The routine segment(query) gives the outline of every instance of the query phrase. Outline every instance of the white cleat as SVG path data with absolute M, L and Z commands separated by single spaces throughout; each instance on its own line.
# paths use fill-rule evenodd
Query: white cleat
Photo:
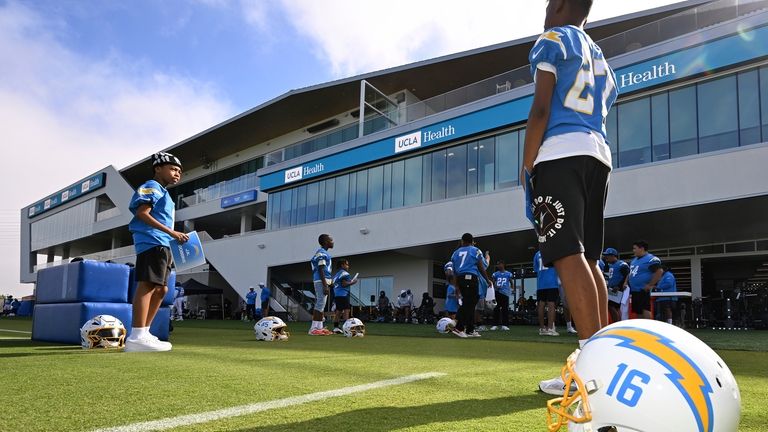
M 539 390 L 547 394 L 558 396 L 563 396 L 565 388 L 565 384 L 562 378 L 558 377 L 553 379 L 540 381 L 539 386 Z M 576 383 L 571 383 L 570 391 L 574 393 L 577 389 Z
M 138 339 L 126 339 L 124 352 L 158 352 L 169 351 L 173 348 L 170 343 L 157 340 L 156 338 L 149 337 Z

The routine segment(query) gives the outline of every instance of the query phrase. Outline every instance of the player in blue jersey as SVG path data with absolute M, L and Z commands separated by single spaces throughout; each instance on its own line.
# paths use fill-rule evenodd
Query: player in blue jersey
M 149 332 L 149 327 L 157 312 L 167 291 L 167 282 L 174 265 L 169 243 L 174 240 L 184 243 L 188 240 L 188 235 L 174 230 L 175 205 L 166 187 L 177 183 L 181 179 L 182 165 L 178 158 L 169 153 L 161 152 L 152 156 L 154 178 L 142 184 L 134 193 L 129 204 L 129 209 L 134 216 L 128 226 L 133 238 L 136 253 L 135 274 L 138 285 L 133 299 L 132 330 L 125 344 L 125 351 L 169 351 L 172 347 L 170 343 L 161 341 Z
M 459 297 L 456 289 L 453 283 L 454 276 L 453 263 L 449 260 L 444 266 L 444 272 L 448 283 L 446 291 L 445 310 L 447 316 L 455 321 L 459 305 Z
M 310 335 L 330 335 L 334 333 L 323 327 L 324 313 L 327 297 L 333 287 L 332 270 L 332 258 L 328 251 L 329 249 L 333 248 L 334 244 L 332 237 L 327 234 L 321 234 L 318 238 L 319 248 L 312 257 L 310 262 L 313 275 L 313 281 L 316 299 L 313 311 L 313 320 L 309 332 Z
M 509 322 L 509 308 L 510 300 L 515 283 L 513 278 L 513 274 L 505 269 L 505 264 L 503 260 L 498 260 L 496 264 L 497 271 L 492 274 L 492 278 L 496 292 L 497 305 L 495 309 L 494 314 L 496 321 L 496 325 L 492 326 L 489 330 L 496 330 L 499 328 L 505 331 L 509 330 L 508 324 Z
M 185 298 L 185 291 L 183 286 L 178 282 L 176 282 L 173 307 L 175 312 L 175 321 L 183 321 L 183 306 Z
M 630 272 L 629 265 L 625 262 L 618 259 L 618 251 L 614 248 L 606 248 L 603 255 L 608 268 L 607 276 L 608 298 L 609 312 L 612 322 L 617 322 L 621 320 L 621 306 L 627 302 L 627 295 L 626 291 L 627 277 Z
M 521 182 L 526 188 L 527 205 L 537 236 L 544 265 L 554 265 L 560 276 L 573 317 L 578 326 L 579 343 L 582 347 L 587 339 L 608 323 L 607 292 L 604 278 L 597 265 L 602 251 L 603 233 L 603 215 L 609 175 L 612 166 L 611 153 L 606 141 L 605 118 L 617 95 L 615 75 L 607 63 L 600 49 L 582 29 L 592 5 L 592 0 L 550 0 L 547 5 L 543 33 L 534 44 L 529 57 L 535 84 L 535 91 L 527 125 Z
M 256 302 L 258 295 L 253 286 L 250 286 L 245 298 L 246 304 L 246 313 L 248 317 L 248 320 L 252 320 L 256 318 Z
M 650 304 L 650 293 L 656 286 L 657 282 L 661 279 L 663 272 L 660 259 L 652 254 L 648 253 L 648 243 L 641 240 L 633 243 L 633 253 L 635 257 L 630 264 L 630 273 L 628 279 L 628 284 L 630 289 L 631 299 L 632 311 L 646 319 L 651 319 Z
M 348 259 L 340 259 L 337 262 L 340 269 L 333 278 L 334 298 L 334 302 L 336 307 L 333 333 L 338 334 L 343 334 L 340 324 L 349 319 L 351 306 L 350 301 L 350 286 L 354 285 L 358 280 L 353 279 L 349 272 L 350 265 Z
M 673 322 L 673 311 L 675 308 L 678 297 L 659 297 L 654 300 L 656 301 L 655 306 L 667 323 L 672 324 Z M 656 291 L 660 292 L 669 293 L 677 291 L 676 278 L 667 265 L 662 265 L 663 274 L 656 286 Z
M 259 283 L 260 291 L 259 295 L 262 313 L 262 316 L 265 317 L 270 315 L 270 304 L 271 290 L 263 283 Z
M 486 272 L 486 268 L 483 264 L 484 257 L 481 251 L 473 245 L 474 241 L 473 236 L 469 233 L 464 233 L 461 239 L 461 245 L 452 255 L 451 259 L 454 271 L 453 283 L 462 301 L 457 314 L 457 324 L 453 333 L 462 338 L 479 336 L 474 327 L 474 311 L 479 298 L 478 281 L 482 276 L 491 286 L 491 282 Z
M 537 276 L 537 308 L 539 324 L 540 324 L 539 335 L 544 336 L 560 336 L 555 327 L 556 311 L 556 307 L 559 300 L 559 294 L 560 280 L 558 273 L 554 267 L 547 267 L 543 262 L 540 251 L 537 251 L 533 259 L 533 269 Z M 545 305 L 547 309 L 547 318 L 545 325 L 544 313 Z

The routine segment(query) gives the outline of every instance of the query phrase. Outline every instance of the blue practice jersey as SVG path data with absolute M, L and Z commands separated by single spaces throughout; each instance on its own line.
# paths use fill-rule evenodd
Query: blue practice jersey
M 260 295 L 260 299 L 262 303 L 269 300 L 269 299 L 271 295 L 271 291 L 267 286 L 263 286 L 261 290 Z
M 349 297 L 350 293 L 349 285 L 345 286 L 342 285 L 342 281 L 346 281 L 348 283 L 352 282 L 352 277 L 345 269 L 340 269 L 336 274 L 333 279 L 334 287 L 334 296 L 339 297 Z
M 258 293 L 255 291 L 249 291 L 246 295 L 246 304 L 251 305 L 255 304 L 255 301 L 257 297 Z
M 149 214 L 156 220 L 170 229 L 174 228 L 175 205 L 168 191 L 155 180 L 149 180 L 140 186 L 134 193 L 129 205 L 129 209 L 134 216 L 128 227 L 133 236 L 136 255 L 153 247 L 160 246 L 170 247 L 170 242 L 173 238 L 168 234 L 143 222 L 135 216 L 138 209 L 141 205 L 149 205 L 151 209 Z
M 629 286 L 631 291 L 635 292 L 643 290 L 646 285 L 650 282 L 653 277 L 653 274 L 660 268 L 661 260 L 657 257 L 647 252 L 643 257 L 636 257 L 631 261 L 630 266 Z
M 507 271 L 497 271 L 493 273 L 492 278 L 496 287 L 501 294 L 511 297 L 512 291 L 512 280 L 513 276 L 511 272 Z
M 608 279 L 607 284 L 609 288 L 623 288 L 623 282 L 627 275 L 630 271 L 629 265 L 625 262 L 621 260 L 617 260 L 614 264 L 609 265 L 608 275 Z
M 175 294 L 174 298 L 176 299 L 184 297 L 185 293 L 184 288 L 183 286 L 177 285 L 175 288 Z
M 661 292 L 677 292 L 676 280 L 672 272 L 666 271 L 658 282 L 656 291 Z M 678 297 L 660 297 L 655 300 L 660 302 L 667 301 L 677 301 Z
M 450 284 L 447 287 L 446 297 L 445 304 L 445 310 L 450 313 L 456 313 L 459 307 L 458 302 L 458 298 L 455 287 Z
M 531 72 L 535 76 L 537 68 L 556 74 L 556 85 L 551 104 L 549 120 L 544 138 L 572 132 L 588 132 L 593 131 L 602 135 L 607 140 L 604 120 L 608 113 L 618 94 L 615 75 L 606 61 L 601 50 L 582 29 L 570 25 L 548 29 L 540 36 L 531 50 L 529 57 Z
M 533 260 L 534 271 L 537 275 L 537 290 L 556 288 L 559 288 L 560 282 L 556 269 L 553 267 L 546 267 L 542 260 L 540 252 L 537 251 Z
M 313 274 L 313 281 L 321 281 L 325 279 L 331 279 L 332 265 L 332 258 L 328 251 L 323 248 L 319 248 L 313 256 L 311 260 L 311 267 Z M 325 266 L 324 273 L 321 275 L 319 272 L 319 266 Z
M 453 253 L 451 260 L 452 261 L 455 274 L 459 275 L 466 274 L 471 274 L 480 277 L 479 271 L 477 267 L 478 263 L 484 264 L 484 257 L 480 249 L 474 246 L 462 246 Z

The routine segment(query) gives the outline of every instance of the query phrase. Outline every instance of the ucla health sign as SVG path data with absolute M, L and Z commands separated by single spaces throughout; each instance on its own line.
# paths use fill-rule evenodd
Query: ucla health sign
M 260 189 L 267 191 L 292 182 L 338 171 L 384 159 L 403 153 L 511 125 L 526 121 L 533 97 L 529 95 L 486 108 L 394 137 L 380 140 L 313 161 L 306 165 L 260 176 Z M 768 26 L 762 26 L 689 47 L 641 62 L 615 69 L 618 89 L 621 95 L 680 79 L 697 75 L 763 57 L 768 55 Z
M 40 201 L 34 204 L 28 208 L 28 217 L 31 218 L 57 207 L 67 202 L 96 190 L 105 186 L 106 174 L 102 172 L 91 177 L 83 180 Z

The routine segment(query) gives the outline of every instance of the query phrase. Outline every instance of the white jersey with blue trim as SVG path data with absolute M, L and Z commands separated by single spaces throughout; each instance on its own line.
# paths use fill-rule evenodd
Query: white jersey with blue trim
M 607 136 L 605 128 L 605 119 L 618 94 L 615 75 L 605 59 L 601 50 L 581 28 L 571 25 L 549 29 L 540 36 L 534 45 L 529 56 L 531 71 L 535 78 L 537 69 L 555 74 L 556 83 L 550 109 L 550 116 L 544 137 L 544 141 L 551 137 L 576 132 L 599 135 L 604 145 Z

